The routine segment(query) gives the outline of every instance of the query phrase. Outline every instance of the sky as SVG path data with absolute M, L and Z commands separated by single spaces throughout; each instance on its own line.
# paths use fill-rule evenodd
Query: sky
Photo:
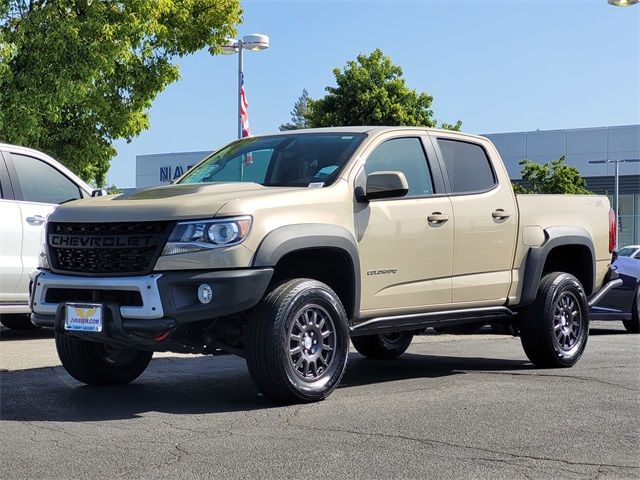
M 640 4 L 626 8 L 612 7 L 604 0 L 403 1 L 257 0 L 243 2 L 244 20 L 237 28 L 239 36 L 259 32 L 270 36 L 271 47 L 261 52 L 245 52 L 244 71 L 252 134 L 275 132 L 280 124 L 289 121 L 293 104 L 305 87 L 313 98 L 324 96 L 325 87 L 334 85 L 333 68 L 342 67 L 360 53 L 370 53 L 378 47 L 402 68 L 408 87 L 432 94 L 434 115 L 439 122 L 463 122 L 462 130 L 473 134 L 640 124 Z M 182 78 L 159 94 L 149 112 L 151 127 L 130 142 L 116 141 L 117 154 L 108 175 L 108 183 L 122 188 L 135 186 L 135 155 L 158 153 L 213 150 L 237 138 L 237 55 L 213 56 L 203 51 L 178 59 Z

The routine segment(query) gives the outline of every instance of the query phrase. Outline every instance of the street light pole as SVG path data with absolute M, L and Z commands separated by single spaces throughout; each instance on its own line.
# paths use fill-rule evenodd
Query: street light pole
M 262 51 L 270 47 L 270 41 L 268 36 L 263 34 L 252 34 L 243 36 L 241 39 L 229 39 L 221 46 L 223 54 L 238 54 L 238 89 L 237 93 L 238 99 L 238 138 L 243 138 L 242 117 L 242 97 L 243 75 L 243 53 L 245 49 L 252 51 Z
M 615 174 L 614 187 L 614 193 L 615 205 L 614 207 L 615 217 L 617 225 L 620 225 L 619 218 L 619 163 L 631 163 L 640 162 L 640 159 L 636 158 L 627 158 L 625 159 L 614 159 L 600 160 L 590 161 L 587 163 L 594 164 L 607 164 L 614 163 L 615 165 L 614 176 Z M 615 248 L 617 251 L 618 245 L 618 235 L 616 235 L 616 241 Z

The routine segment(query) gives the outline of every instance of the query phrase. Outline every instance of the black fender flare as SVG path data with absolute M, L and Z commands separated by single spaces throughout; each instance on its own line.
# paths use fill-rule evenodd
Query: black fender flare
M 352 318 L 357 318 L 359 314 L 360 302 L 360 264 L 357 243 L 352 233 L 346 229 L 336 225 L 311 223 L 313 224 L 296 224 L 283 226 L 275 229 L 267 234 L 258 247 L 253 259 L 252 266 L 257 268 L 266 267 L 275 267 L 280 259 L 291 252 L 320 248 L 328 248 L 341 251 L 350 262 L 353 275 L 353 305 L 345 307 L 352 312 Z
M 558 226 L 545 229 L 546 242 L 542 245 L 538 247 L 531 247 L 526 258 L 521 297 L 518 306 L 522 306 L 533 303 L 537 295 L 538 288 L 540 284 L 545 263 L 550 252 L 555 248 L 559 246 L 565 246 L 578 245 L 587 247 L 591 255 L 592 270 L 591 274 L 592 282 L 591 286 L 593 291 L 595 287 L 596 266 L 595 257 L 595 251 L 592 238 L 588 231 L 582 228 L 573 226 Z M 586 296 L 593 292 L 586 291 Z

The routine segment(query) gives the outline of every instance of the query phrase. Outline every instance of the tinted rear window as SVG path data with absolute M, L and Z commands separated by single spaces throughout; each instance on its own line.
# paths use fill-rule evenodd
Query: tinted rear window
M 482 191 L 489 189 L 496 184 L 496 180 L 492 167 L 484 149 L 479 145 L 461 141 L 442 139 L 438 139 L 438 143 L 441 150 L 448 175 L 451 183 L 452 193 L 460 193 Z

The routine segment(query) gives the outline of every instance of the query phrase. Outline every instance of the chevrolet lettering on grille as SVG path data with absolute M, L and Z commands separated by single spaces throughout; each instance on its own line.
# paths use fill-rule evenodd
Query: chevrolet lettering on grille
M 49 234 L 49 244 L 53 247 L 59 247 L 63 248 L 67 247 L 83 249 L 84 248 L 111 248 L 134 247 L 150 247 L 157 244 L 157 235 L 124 235 L 102 236 L 68 235 L 56 234 Z

